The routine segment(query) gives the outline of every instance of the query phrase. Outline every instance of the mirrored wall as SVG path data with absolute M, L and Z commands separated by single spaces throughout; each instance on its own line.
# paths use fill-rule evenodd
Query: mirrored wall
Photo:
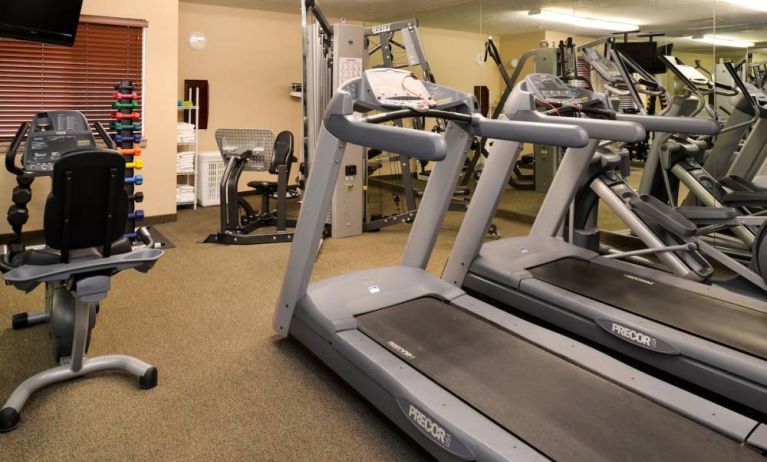
M 370 25 L 406 19 L 416 19 L 420 41 L 430 74 L 436 82 L 476 94 L 487 116 L 498 116 L 506 89 L 533 72 L 553 73 L 567 79 L 572 84 L 606 92 L 611 83 L 595 70 L 581 48 L 587 45 L 603 57 L 609 53 L 605 42 L 647 73 L 644 77 L 628 65 L 626 69 L 635 80 L 651 78 L 666 92 L 662 95 L 642 93 L 633 105 L 631 98 L 616 91 L 611 94 L 622 110 L 654 114 L 665 113 L 673 105 L 692 98 L 688 115 L 717 118 L 724 123 L 732 112 L 732 96 L 738 92 L 736 83 L 724 63 L 729 62 L 744 82 L 753 87 L 763 87 L 767 81 L 767 2 L 760 0 L 532 0 L 510 2 L 502 0 L 473 0 L 443 7 L 416 9 L 405 14 L 394 13 L 369 21 Z M 499 214 L 530 222 L 537 212 L 563 153 L 559 150 L 543 146 L 525 146 L 521 160 L 513 175 Z M 646 170 L 645 160 L 654 145 L 652 137 L 647 142 L 630 145 L 630 184 L 639 189 Z M 466 170 L 456 194 L 456 201 L 469 196 L 476 177 L 482 169 L 483 157 L 469 152 Z M 393 47 L 393 55 L 400 66 L 409 65 L 406 43 Z M 607 229 L 622 229 L 620 221 L 604 212 L 599 221 Z M 420 180 L 425 180 L 430 166 L 416 166 Z M 707 85 L 719 90 L 699 93 L 700 87 Z

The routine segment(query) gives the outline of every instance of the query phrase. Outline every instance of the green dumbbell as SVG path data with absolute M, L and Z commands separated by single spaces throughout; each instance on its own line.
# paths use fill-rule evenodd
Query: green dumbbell
M 137 101 L 133 101 L 128 103 L 123 103 L 116 101 L 115 100 L 112 104 L 112 108 L 115 109 L 134 109 L 139 107 L 139 105 Z
M 125 124 L 124 124 L 117 122 L 110 122 L 110 128 L 114 130 L 140 130 L 141 128 L 141 123 Z

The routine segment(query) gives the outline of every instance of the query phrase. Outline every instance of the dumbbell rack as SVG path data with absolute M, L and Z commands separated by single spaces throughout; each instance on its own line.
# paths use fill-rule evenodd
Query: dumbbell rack
M 142 185 L 144 180 L 143 175 L 137 173 L 143 169 L 142 150 L 138 145 L 141 141 L 141 113 L 137 112 L 139 108 L 138 97 L 133 82 L 128 79 L 117 83 L 114 88 L 112 107 L 114 111 L 111 116 L 114 120 L 109 124 L 114 133 L 113 137 L 116 145 L 116 150 L 125 156 L 126 162 L 126 179 L 125 188 L 129 195 L 129 215 L 126 227 L 126 236 L 133 240 L 137 238 L 136 233 L 137 223 L 144 218 L 144 211 L 136 207 L 136 203 L 141 203 L 144 198 L 143 193 L 136 190 L 136 186 Z

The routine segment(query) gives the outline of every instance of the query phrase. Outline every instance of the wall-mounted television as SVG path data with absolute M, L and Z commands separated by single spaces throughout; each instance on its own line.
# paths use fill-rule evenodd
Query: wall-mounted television
M 82 6 L 83 0 L 0 0 L 0 36 L 18 39 L 69 46 L 74 44 Z
M 641 67 L 650 73 L 657 74 L 657 70 L 660 65 L 658 58 L 657 46 L 657 42 L 651 42 L 615 42 L 615 49 L 619 51 L 623 54 L 629 57 Z

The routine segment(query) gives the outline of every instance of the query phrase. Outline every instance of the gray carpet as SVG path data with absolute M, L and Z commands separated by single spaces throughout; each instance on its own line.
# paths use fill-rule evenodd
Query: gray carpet
M 91 355 L 119 353 L 134 355 L 159 367 L 159 387 L 146 391 L 138 389 L 133 379 L 114 374 L 103 374 L 52 387 L 32 397 L 23 414 L 23 425 L 14 432 L 0 436 L 1 460 L 102 460 L 424 460 L 428 456 L 295 341 L 278 339 L 271 330 L 270 318 L 279 289 L 289 247 L 285 244 L 239 247 L 227 247 L 197 243 L 216 228 L 218 213 L 216 208 L 180 212 L 178 222 L 160 225 L 162 233 L 176 245 L 150 273 L 126 272 L 113 277 L 113 289 L 102 308 L 92 340 Z M 45 326 L 15 333 L 9 328 L 12 313 L 42 306 L 42 290 L 26 295 L 6 285 L 0 291 L 0 399 L 4 399 L 25 378 L 52 365 Z M 397 264 L 409 225 L 399 225 L 374 234 L 325 242 L 315 272 L 315 279 L 364 268 Z M 429 270 L 440 273 L 463 215 L 450 213 Z M 507 235 L 524 233 L 527 229 L 498 219 L 499 232 Z

